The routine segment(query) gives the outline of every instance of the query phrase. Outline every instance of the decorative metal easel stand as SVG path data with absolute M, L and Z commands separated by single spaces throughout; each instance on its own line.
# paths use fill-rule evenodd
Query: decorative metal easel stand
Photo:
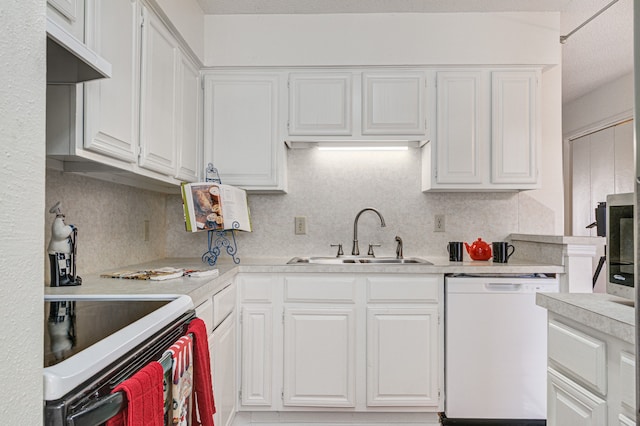
M 223 248 L 229 256 L 231 256 L 235 264 L 240 264 L 240 259 L 236 257 L 237 251 L 237 245 L 235 237 L 235 231 L 240 226 L 238 222 L 234 220 L 231 230 L 208 230 L 208 249 L 202 256 L 202 261 L 214 267 Z M 221 183 L 218 171 L 211 163 L 209 163 L 206 170 L 206 182 L 212 182 Z M 227 232 L 231 233 L 231 241 L 228 239 Z

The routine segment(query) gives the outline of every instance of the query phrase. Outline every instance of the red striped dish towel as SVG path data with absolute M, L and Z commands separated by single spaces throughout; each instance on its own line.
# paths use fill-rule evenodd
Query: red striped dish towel
M 197 409 L 192 410 L 192 425 L 214 426 L 213 416 L 216 411 L 211 378 L 211 369 L 208 340 L 208 336 L 205 323 L 200 318 L 196 318 L 189 323 L 187 333 L 191 333 L 193 337 L 194 351 L 193 392 L 195 399 L 194 405 Z
M 119 384 L 111 393 L 122 391 L 126 397 L 126 407 L 119 412 L 116 416 L 108 420 L 106 426 L 162 426 L 164 421 L 163 380 L 164 377 L 163 368 L 159 362 L 153 361 L 144 367 L 130 378 Z
M 171 346 L 167 351 L 171 354 L 172 360 L 172 371 L 171 376 L 172 396 L 173 402 L 171 407 L 172 417 L 172 424 L 180 426 L 188 426 L 189 413 L 191 412 L 191 401 L 193 370 L 192 338 L 187 335 L 182 337 Z

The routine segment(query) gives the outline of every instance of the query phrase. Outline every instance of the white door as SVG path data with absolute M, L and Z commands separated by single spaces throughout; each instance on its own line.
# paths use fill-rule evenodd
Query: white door
M 437 116 L 436 133 L 437 183 L 461 183 L 480 184 L 483 180 L 483 168 L 486 160 L 484 151 L 487 141 L 485 131 L 480 113 L 481 109 L 481 73 L 473 71 L 449 71 L 437 73 Z
M 290 135 L 352 135 L 352 81 L 353 77 L 351 73 L 292 73 L 289 77 L 289 119 L 288 126 Z
M 326 308 L 285 308 L 284 315 L 284 385 L 283 404 L 286 406 L 355 407 L 355 308 Z
M 497 71 L 492 73 L 492 118 L 491 135 L 492 169 L 491 182 L 500 184 L 504 183 L 509 184 L 516 183 L 533 184 L 537 182 L 537 160 L 538 140 L 540 136 L 539 125 L 539 91 L 538 74 L 534 71 Z
M 241 387 L 242 391 L 241 402 L 243 406 L 272 406 L 273 350 L 273 332 L 272 309 L 271 305 L 255 306 L 243 306 L 241 327 L 242 331 L 241 376 Z
M 142 55 L 140 125 L 140 152 L 139 165 L 144 168 L 175 177 L 176 163 L 177 116 L 176 111 L 177 89 L 177 66 L 178 50 L 172 36 L 160 20 L 153 14 L 144 8 L 142 40 Z
M 84 148 L 130 163 L 136 163 L 139 143 L 139 83 L 140 61 L 140 12 L 138 3 L 127 0 L 88 0 L 86 4 L 86 43 L 112 64 L 112 77 L 84 83 L 85 108 L 84 121 Z
M 177 162 L 178 162 L 176 178 L 184 181 L 195 182 L 204 172 L 202 157 L 203 148 L 201 134 L 202 121 L 201 116 L 202 112 L 201 103 L 201 81 L 199 71 L 186 55 L 181 54 L 178 63 L 179 96 L 178 109 Z
M 438 391 L 438 343 L 438 307 L 406 308 L 367 308 L 367 406 L 437 406 L 439 402 Z
M 426 94 L 426 78 L 424 72 L 403 71 L 382 73 L 378 72 L 366 72 L 362 74 L 362 135 L 426 135 L 426 110 L 425 106 Z
M 218 169 L 223 183 L 256 190 L 283 189 L 284 144 L 280 137 L 279 120 L 279 100 L 280 76 L 276 74 L 216 74 L 205 75 L 204 135 L 205 155 L 205 162 L 214 164 Z
M 214 330 L 209 339 L 213 385 L 215 398 L 216 412 L 214 416 L 215 424 L 219 426 L 231 426 L 236 410 L 237 393 L 236 372 L 236 322 L 235 315 L 231 314 Z

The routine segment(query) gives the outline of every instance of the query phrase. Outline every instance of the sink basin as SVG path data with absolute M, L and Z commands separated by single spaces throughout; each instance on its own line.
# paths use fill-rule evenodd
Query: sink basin
M 366 264 L 412 264 L 431 265 L 432 263 L 420 258 L 407 258 L 399 259 L 391 257 L 382 257 L 378 258 L 370 257 L 295 257 L 286 263 L 289 264 Z

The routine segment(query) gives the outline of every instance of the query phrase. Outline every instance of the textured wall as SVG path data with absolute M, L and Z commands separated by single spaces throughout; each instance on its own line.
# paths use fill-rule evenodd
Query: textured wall
M 335 249 L 328 246 L 332 243 L 344 243 L 345 253 L 351 251 L 354 218 L 360 209 L 375 206 L 383 215 L 388 226 L 382 229 L 375 214 L 367 212 L 361 216 L 359 229 L 360 251 L 365 253 L 368 242 L 383 243 L 376 251 L 381 255 L 395 255 L 395 234 L 403 237 L 406 256 L 446 256 L 446 243 L 451 240 L 472 241 L 479 237 L 489 241 L 503 240 L 508 234 L 526 229 L 528 233 L 553 234 L 555 213 L 525 193 L 422 193 L 420 189 L 420 156 L 417 150 L 401 152 L 329 152 L 312 149 L 288 150 L 289 193 L 284 195 L 249 195 L 254 233 L 238 233 L 239 256 L 258 256 L 335 255 Z M 207 249 L 206 233 L 191 234 L 184 231 L 183 215 L 180 196 L 169 196 L 167 202 L 168 256 L 199 256 Z M 308 235 L 294 235 L 294 216 L 307 216 Z M 446 233 L 433 232 L 434 214 L 446 214 Z
M 2 326 L 0 333 L 4 371 L 0 380 L 0 402 L 3 424 L 20 425 L 42 425 L 42 323 L 43 319 L 42 228 L 44 217 L 45 117 L 45 1 L 33 1 L 3 0 L 0 9 L 0 25 L 2 32 L 0 39 L 0 80 L 0 175 L 0 227 L 2 234 L 0 245 L 0 269 L 3 278 L 0 290 L 3 306 L 0 315 Z
M 66 223 L 75 225 L 78 229 L 78 246 L 77 269 L 79 275 L 98 272 L 164 257 L 166 242 L 166 195 L 76 175 L 47 170 L 46 179 L 46 211 L 60 200 Z M 51 233 L 51 224 L 56 215 L 47 213 L 45 220 L 45 252 Z M 149 220 L 149 241 L 144 240 L 144 220 Z M 48 259 L 45 263 L 47 282 L 49 282 Z

